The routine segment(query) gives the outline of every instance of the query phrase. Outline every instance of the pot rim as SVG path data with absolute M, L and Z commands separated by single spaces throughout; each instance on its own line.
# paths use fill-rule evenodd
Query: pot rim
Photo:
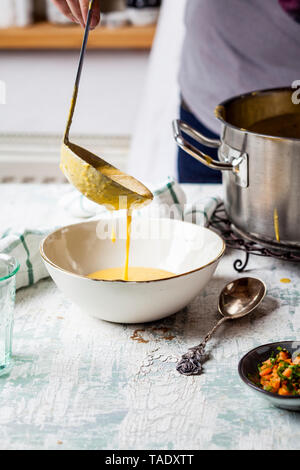
M 273 88 L 260 90 L 256 90 L 246 93 L 240 94 L 225 100 L 215 107 L 215 115 L 218 120 L 223 124 L 243 134 L 249 134 L 257 136 L 264 138 L 275 140 L 296 142 L 300 142 L 300 138 L 278 137 L 266 134 L 262 134 L 241 128 L 234 125 L 226 121 L 221 115 L 220 108 L 225 108 L 229 105 L 235 101 L 243 99 L 251 96 L 255 96 L 264 95 L 276 92 L 285 91 L 293 91 L 293 87 L 281 87 L 277 88 Z

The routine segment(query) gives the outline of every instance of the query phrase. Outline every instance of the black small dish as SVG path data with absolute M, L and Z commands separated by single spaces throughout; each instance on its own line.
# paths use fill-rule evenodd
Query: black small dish
M 285 349 L 291 353 L 294 356 L 300 353 L 300 342 L 294 341 L 288 341 L 284 342 L 280 342 L 272 343 L 260 346 L 250 351 L 240 360 L 238 368 L 239 374 L 244 383 L 250 387 L 255 393 L 261 394 L 261 397 L 265 398 L 275 406 L 279 408 L 294 411 L 300 411 L 300 396 L 283 396 L 263 390 L 259 384 L 259 380 L 258 365 L 260 364 L 269 358 L 273 352 L 276 354 L 278 353 L 278 347 Z

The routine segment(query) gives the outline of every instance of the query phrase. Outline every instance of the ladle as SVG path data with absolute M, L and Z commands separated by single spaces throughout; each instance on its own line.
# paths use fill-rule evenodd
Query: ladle
M 60 168 L 70 183 L 89 199 L 99 204 L 105 205 L 108 209 L 113 210 L 135 208 L 147 204 L 153 199 L 153 195 L 144 185 L 134 178 L 124 173 L 89 151 L 69 141 L 69 135 L 77 99 L 82 69 L 89 33 L 94 0 L 90 0 L 88 13 L 84 35 L 80 55 L 79 62 L 71 104 L 70 110 L 61 150 L 61 159 Z
M 194 375 L 199 375 L 202 371 L 202 366 L 206 345 L 219 326 L 228 320 L 236 320 L 246 316 L 256 309 L 265 297 L 266 291 L 266 286 L 261 280 L 254 278 L 241 278 L 226 285 L 219 297 L 218 309 L 222 316 L 223 316 L 214 327 L 206 336 L 203 342 L 197 346 L 190 348 L 177 365 L 177 371 L 183 375 L 189 376 Z

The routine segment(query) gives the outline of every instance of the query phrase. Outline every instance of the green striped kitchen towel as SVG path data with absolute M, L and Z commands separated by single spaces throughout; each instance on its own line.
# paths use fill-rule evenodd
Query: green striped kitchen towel
M 48 277 L 49 275 L 40 256 L 39 247 L 41 241 L 47 234 L 51 232 L 51 229 L 37 230 L 33 230 L 25 228 L 21 228 L 18 230 L 9 229 L 0 235 L 0 253 L 5 253 L 13 256 L 20 262 L 20 268 L 16 277 L 16 283 L 17 289 L 25 286 L 29 286 L 41 279 Z
M 169 178 L 164 184 L 156 187 L 150 187 L 154 195 L 153 203 L 145 208 L 135 212 L 134 216 L 173 218 L 205 226 L 209 224 L 210 219 L 216 208 L 221 202 L 219 198 L 203 198 L 196 201 L 192 204 L 187 204 L 185 194 L 181 186 L 173 179 Z M 32 285 L 40 280 L 49 276 L 39 252 L 39 246 L 43 238 L 49 233 L 55 229 L 55 227 L 38 230 L 34 230 L 26 228 L 22 228 L 17 231 L 12 229 L 5 230 L 0 236 L 0 253 L 7 253 L 12 255 L 20 262 L 20 269 L 16 276 L 17 288 L 24 287 Z M 104 208 L 94 203 L 83 196 L 77 191 L 72 189 L 71 192 L 64 195 L 59 205 L 67 211 L 71 215 L 80 219 L 85 218 L 97 218 L 110 216 L 110 213 Z

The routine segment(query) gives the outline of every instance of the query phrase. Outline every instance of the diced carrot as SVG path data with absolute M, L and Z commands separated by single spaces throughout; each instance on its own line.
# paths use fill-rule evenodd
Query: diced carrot
M 278 356 L 279 361 L 280 360 L 282 360 L 286 361 L 289 357 L 288 353 L 284 351 L 281 351 Z
M 283 375 L 288 378 L 291 377 L 292 373 L 292 369 L 288 368 L 283 372 Z
M 281 387 L 278 392 L 279 395 L 285 396 L 290 395 L 290 392 L 285 388 L 287 387 Z
M 270 359 L 268 360 L 263 363 L 264 366 L 269 366 L 267 367 L 271 366 L 271 362 Z
M 262 377 L 263 377 L 270 374 L 272 371 L 272 369 L 271 368 L 267 368 L 263 370 L 261 370 L 260 375 Z
M 271 385 L 274 390 L 274 391 L 278 391 L 280 387 L 280 379 L 279 377 L 277 378 L 272 378 L 271 381 Z

